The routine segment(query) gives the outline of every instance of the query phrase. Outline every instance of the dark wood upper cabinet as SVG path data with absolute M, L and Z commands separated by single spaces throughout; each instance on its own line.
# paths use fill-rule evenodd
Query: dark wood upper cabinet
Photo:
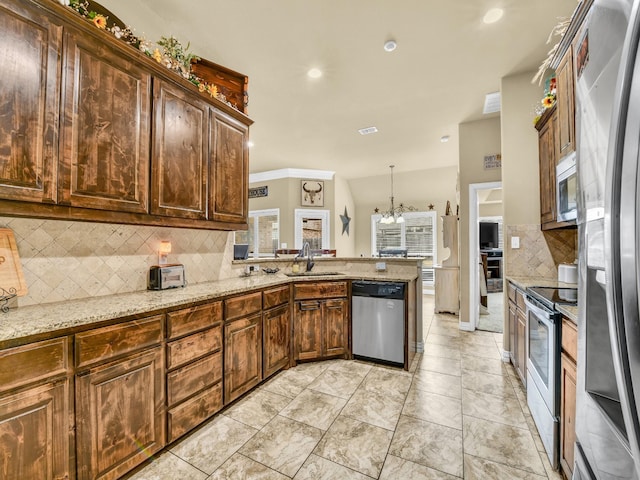
M 152 186 L 152 214 L 198 219 L 207 219 L 207 194 L 208 152 L 209 148 L 208 137 L 209 107 L 202 99 L 197 96 L 166 82 L 156 79 L 154 85 L 154 116 Z
M 245 223 L 248 213 L 248 135 L 248 127 L 221 112 L 216 111 L 213 115 L 212 143 L 212 174 L 210 199 L 211 211 L 211 219 L 216 221 L 238 223 Z
M 63 108 L 61 164 L 60 175 L 61 179 L 60 204 L 108 210 L 144 213 L 148 211 L 149 156 L 151 97 L 151 75 L 140 68 L 129 58 L 123 56 L 95 38 L 70 31 L 65 36 L 64 100 Z
M 558 119 L 556 128 L 558 139 L 558 161 L 575 150 L 575 120 L 574 87 L 573 48 L 569 47 L 563 56 L 556 70 L 557 86 L 557 104 Z
M 0 68 L 2 78 L 0 82 L 0 198 L 33 202 L 53 203 L 56 198 L 56 187 L 55 183 L 58 153 L 58 120 L 60 89 L 60 52 L 62 44 L 62 25 L 25 1 L 4 0 L 0 6 Z
M 554 106 L 553 111 L 548 111 L 540 121 L 537 126 L 539 134 L 540 204 L 541 225 L 545 225 L 556 221 L 557 215 L 556 211 L 555 182 L 556 174 L 555 170 L 556 164 L 556 142 L 555 123 L 556 111 Z

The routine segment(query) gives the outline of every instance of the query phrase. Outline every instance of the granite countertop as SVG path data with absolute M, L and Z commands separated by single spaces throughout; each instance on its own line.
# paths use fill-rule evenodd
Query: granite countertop
M 409 282 L 417 278 L 417 274 L 387 273 L 360 273 L 333 275 L 319 275 L 290 277 L 281 272 L 275 274 L 258 274 L 245 277 L 236 277 L 213 282 L 201 283 L 179 288 L 157 291 L 143 291 L 23 307 L 12 309 L 7 313 L 0 313 L 0 348 L 20 339 L 56 332 L 62 335 L 68 334 L 71 330 L 119 318 L 133 316 L 175 307 L 185 306 L 192 303 L 213 300 L 217 298 L 294 282 L 328 280 L 373 280 Z
M 573 284 L 561 282 L 555 279 L 546 279 L 538 277 L 509 276 L 505 279 L 515 284 L 519 288 L 526 291 L 526 288 L 535 286 L 546 287 L 569 288 L 577 288 L 577 284 Z
M 563 315 L 572 321 L 576 324 L 578 323 L 578 307 L 576 306 L 568 305 L 556 304 L 556 309 Z

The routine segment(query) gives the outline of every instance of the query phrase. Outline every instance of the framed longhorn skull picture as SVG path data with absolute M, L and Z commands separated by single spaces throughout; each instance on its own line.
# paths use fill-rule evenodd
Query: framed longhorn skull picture
M 324 182 L 315 180 L 301 180 L 301 205 L 311 207 L 324 207 Z

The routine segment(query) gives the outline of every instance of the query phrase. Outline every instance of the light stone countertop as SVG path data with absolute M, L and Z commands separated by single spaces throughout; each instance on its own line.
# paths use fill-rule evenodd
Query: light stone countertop
M 530 277 L 507 276 L 506 279 L 514 284 L 523 291 L 528 287 L 540 286 L 545 287 L 572 288 L 577 288 L 577 284 L 566 283 L 555 280 Z M 558 311 L 577 324 L 578 316 L 578 306 L 560 304 L 556 304 L 555 306 Z
M 578 321 L 578 307 L 576 306 L 557 304 L 556 309 L 563 315 L 572 321 L 577 325 Z
M 417 278 L 417 274 L 389 273 L 367 273 L 355 272 L 351 274 L 302 276 L 290 277 L 280 273 L 268 275 L 263 273 L 211 282 L 189 285 L 185 287 L 158 291 L 145 291 L 88 298 L 12 309 L 7 313 L 0 312 L 0 348 L 22 343 L 28 336 L 36 339 L 40 336 L 65 335 L 78 328 L 85 326 L 90 329 L 92 325 L 124 317 L 135 316 L 190 304 L 269 287 L 303 281 L 338 280 L 369 280 L 411 282 Z

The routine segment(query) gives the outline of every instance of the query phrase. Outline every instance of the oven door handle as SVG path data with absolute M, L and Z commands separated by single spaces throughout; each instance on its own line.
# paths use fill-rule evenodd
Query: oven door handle
M 537 306 L 532 303 L 525 297 L 525 302 L 527 309 L 528 310 L 532 311 L 537 317 L 542 318 L 548 321 L 548 323 L 551 319 L 551 314 L 547 311 Z

